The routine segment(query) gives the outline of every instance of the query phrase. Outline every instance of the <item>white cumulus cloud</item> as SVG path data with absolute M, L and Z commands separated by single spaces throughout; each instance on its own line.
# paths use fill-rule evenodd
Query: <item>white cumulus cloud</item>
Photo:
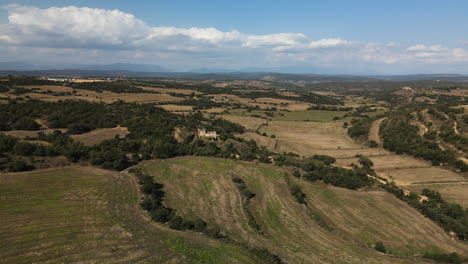
M 331 39 L 322 39 L 317 41 L 313 41 L 308 44 L 308 47 L 313 48 L 327 48 L 343 46 L 349 44 L 350 42 L 346 40 L 343 40 L 338 38 L 335 38 Z
M 236 30 L 224 31 L 211 27 L 202 28 L 154 27 L 132 15 L 118 10 L 112 10 L 74 6 L 42 8 L 27 6 L 11 5 L 6 7 L 8 14 L 8 23 L 0 25 L 0 55 L 0 60 L 25 57 L 45 60 L 57 57 L 62 58 L 68 54 L 74 61 L 95 60 L 105 61 L 126 60 L 150 60 L 167 64 L 176 63 L 201 67 L 205 64 L 233 67 L 253 67 L 290 65 L 295 66 L 346 65 L 352 70 L 358 65 L 362 66 L 374 64 L 393 65 L 396 70 L 400 65 L 425 65 L 463 63 L 468 63 L 468 51 L 460 47 L 450 48 L 440 45 L 408 45 L 397 42 L 380 43 L 349 40 L 338 38 L 311 38 L 302 33 L 288 32 L 269 34 L 252 34 L 240 32 Z
M 416 46 L 411 46 L 406 49 L 409 51 L 426 51 L 433 52 L 446 51 L 449 49 L 440 45 L 424 46 L 426 45 L 414 45 Z

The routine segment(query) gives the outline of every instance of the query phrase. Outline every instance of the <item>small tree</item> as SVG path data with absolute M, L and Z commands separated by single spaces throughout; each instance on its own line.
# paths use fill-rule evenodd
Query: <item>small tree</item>
M 378 241 L 378 243 L 377 241 L 374 247 L 375 250 L 382 253 L 386 253 L 386 251 L 387 253 L 386 248 L 383 242 L 382 241 Z
M 360 165 L 366 168 L 371 168 L 375 165 L 374 164 L 369 158 L 362 156 L 360 157 L 359 157 L 358 161 Z
M 199 232 L 205 232 L 207 227 L 207 223 L 203 220 L 202 219 L 198 219 L 194 221 L 194 231 Z
M 183 230 L 184 228 L 184 219 L 182 217 L 175 215 L 169 219 L 168 223 L 170 228 L 172 229 L 179 230 Z
M 373 148 L 377 148 L 378 147 L 378 143 L 376 141 L 372 140 L 370 140 L 369 143 L 369 147 Z

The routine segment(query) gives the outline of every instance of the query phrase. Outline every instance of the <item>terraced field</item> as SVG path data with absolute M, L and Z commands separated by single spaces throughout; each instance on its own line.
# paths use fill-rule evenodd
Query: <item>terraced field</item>
M 303 184 L 309 199 L 309 204 L 321 213 L 324 219 L 333 225 L 337 231 L 364 244 L 370 244 L 379 239 L 390 249 L 390 253 L 401 255 L 411 255 L 420 252 L 430 251 L 433 246 L 448 252 L 456 251 L 460 253 L 467 252 L 468 248 L 466 244 L 453 240 L 436 224 L 422 215 L 417 211 L 385 191 L 378 189 L 374 190 L 354 191 L 317 183 L 309 184 Z
M 425 188 L 439 191 L 448 201 L 455 202 L 467 207 L 468 191 L 468 179 L 463 175 L 440 167 L 432 166 L 429 162 L 405 155 L 392 155 L 381 157 L 372 157 L 375 164 L 375 169 L 379 175 L 388 179 L 393 180 L 398 184 L 411 191 L 421 192 Z M 371 131 L 378 136 L 381 120 L 378 120 L 373 123 Z M 428 118 L 427 111 L 423 111 L 423 117 Z M 420 129 L 424 134 L 424 125 L 420 124 Z
M 438 191 L 443 194 L 444 199 L 448 201 L 457 203 L 466 208 L 468 208 L 468 197 L 467 193 L 468 187 L 468 181 L 462 182 L 443 182 L 435 183 L 413 184 L 405 188 L 413 191 L 420 192 L 425 188 Z
M 247 130 L 255 131 L 256 130 L 262 126 L 266 121 L 263 119 L 255 117 L 243 116 L 236 116 L 227 115 L 223 116 L 223 118 L 229 121 L 243 125 Z
M 434 167 L 428 162 L 406 155 L 397 155 L 381 148 L 370 148 L 356 142 L 347 135 L 346 130 L 342 126 L 344 122 L 338 121 L 325 123 L 321 122 L 270 121 L 267 125 L 261 126 L 259 130 L 270 135 L 275 135 L 274 139 L 253 133 L 246 133 L 239 136 L 255 140 L 258 144 L 266 146 L 270 151 L 283 152 L 293 152 L 305 157 L 317 154 L 323 154 L 335 157 L 338 165 L 347 166 L 357 161 L 356 155 L 360 154 L 370 158 L 374 163 L 374 168 L 379 175 L 393 181 L 408 190 L 423 190 L 422 184 L 429 184 L 425 186 L 430 188 L 440 183 L 446 184 L 450 183 L 454 185 L 460 183 L 457 189 L 465 189 L 464 195 L 462 191 L 457 195 L 453 195 L 449 188 L 438 188 L 442 195 L 450 201 L 463 203 L 468 197 L 468 191 L 465 187 L 468 179 L 464 176 L 440 167 Z M 371 138 L 380 144 L 380 138 L 376 138 L 379 132 L 378 128 L 382 118 L 372 124 Z M 246 121 L 240 118 L 232 118 L 231 121 L 244 125 Z
M 381 190 L 353 191 L 324 185 L 320 183 L 304 182 L 290 177 L 290 179 L 301 185 L 306 193 L 311 213 L 320 215 L 328 227 L 319 224 L 311 214 L 291 196 L 285 178 L 289 171 L 268 165 L 257 165 L 220 159 L 197 157 L 185 157 L 167 160 L 149 161 L 141 165 L 144 172 L 154 176 L 156 181 L 164 184 L 166 205 L 177 209 L 179 213 L 188 219 L 202 218 L 225 231 L 233 240 L 245 242 L 252 246 L 266 247 L 275 254 L 279 254 L 287 263 L 418 263 L 424 260 L 416 258 L 405 258 L 381 255 L 369 248 L 376 241 L 385 241 L 391 253 L 406 255 L 418 255 L 438 249 L 450 252 L 455 251 L 463 253 L 468 251 L 467 245 L 454 240 L 437 225 L 395 197 Z M 261 230 L 257 231 L 248 224 L 249 220 L 246 209 L 242 206 L 241 194 L 232 180 L 233 177 L 243 178 L 249 190 L 256 194 L 248 207 Z
M 153 223 L 143 214 L 138 205 L 139 197 L 134 178 L 126 174 L 115 173 L 91 167 L 81 167 L 75 166 L 42 170 L 24 173 L 0 174 L 0 263 L 262 263 L 259 259 L 251 255 L 243 248 L 188 232 L 178 232 Z
M 316 154 L 324 154 L 340 158 L 353 158 L 357 154 L 362 154 L 368 156 L 375 156 L 388 155 L 389 153 L 383 149 L 366 147 L 355 142 L 346 134 L 346 130 L 342 128 L 343 122 L 304 122 L 282 121 L 271 121 L 266 125 L 260 126 L 258 130 L 262 133 L 266 133 L 268 136 L 275 135 L 274 142 L 270 139 L 257 134 L 242 134 L 238 136 L 248 139 L 254 139 L 258 144 L 267 146 L 271 151 L 296 153 L 302 156 L 310 156 Z M 248 127 L 253 127 L 250 123 L 250 117 L 226 117 L 224 118 Z

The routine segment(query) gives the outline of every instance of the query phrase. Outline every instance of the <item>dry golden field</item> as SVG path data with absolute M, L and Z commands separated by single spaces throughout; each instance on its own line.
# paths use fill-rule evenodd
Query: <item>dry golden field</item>
M 338 149 L 342 148 L 346 149 L 353 148 L 360 148 L 362 147 L 347 136 L 345 130 L 341 128 L 343 123 L 339 122 L 332 122 L 328 123 L 318 122 L 301 122 L 279 121 L 271 121 L 267 126 L 263 126 L 260 130 L 260 132 L 265 132 L 269 135 L 275 135 L 278 140 L 294 143 L 298 143 L 309 146 L 319 150 L 322 149 Z
M 23 86 L 24 88 L 33 89 L 34 92 L 20 95 L 20 97 L 24 97 L 28 96 L 32 99 L 55 102 L 55 101 L 71 99 L 76 100 L 83 100 L 93 102 L 100 102 L 111 103 L 120 100 L 128 102 L 147 103 L 175 102 L 184 100 L 184 98 L 172 96 L 166 93 L 157 94 L 155 93 L 113 93 L 108 91 L 98 92 L 80 89 L 75 89 L 68 87 L 56 85 L 44 86 L 33 86 Z M 53 93 L 70 92 L 76 91 L 76 95 L 54 95 Z M 44 94 L 40 92 L 52 91 L 52 94 Z M 4 94 L 0 94 L 0 96 L 12 96 L 5 93 Z
M 253 132 L 245 132 L 245 133 L 237 135 L 238 136 L 247 140 L 255 140 L 258 145 L 265 146 L 269 151 L 278 152 L 280 151 L 277 148 L 278 141 L 275 139 L 267 136 L 263 136 Z
M 332 122 L 328 123 L 318 122 L 302 122 L 270 121 L 268 125 L 264 125 L 259 128 L 260 132 L 265 132 L 268 136 L 275 135 L 274 139 L 253 133 L 239 135 L 246 139 L 253 139 L 260 145 L 266 146 L 271 151 L 282 152 L 292 152 L 304 157 L 311 156 L 315 154 L 322 154 L 331 156 L 337 158 L 337 164 L 343 166 L 348 166 L 352 163 L 357 163 L 356 155 L 359 154 L 370 158 L 374 163 L 374 168 L 378 175 L 392 181 L 405 188 L 411 190 L 413 184 L 418 184 L 421 190 L 425 187 L 421 184 L 431 184 L 435 182 L 467 182 L 466 177 L 446 169 L 432 166 L 429 162 L 425 161 L 406 155 L 396 155 L 385 150 L 380 147 L 376 148 L 370 148 L 356 142 L 346 134 L 346 129 L 342 128 L 342 122 Z M 463 185 L 457 189 L 465 190 L 464 194 L 453 195 L 448 187 L 439 189 L 443 196 L 451 197 L 459 201 L 464 201 L 460 196 L 468 197 L 468 186 Z M 249 120 L 241 117 L 232 117 L 224 116 L 224 118 L 230 118 L 229 120 L 240 124 L 247 125 Z M 378 125 L 374 122 L 372 132 L 375 141 L 378 136 Z
M 128 133 L 128 128 L 124 127 L 116 127 L 114 128 L 106 128 L 96 129 L 92 131 L 85 133 L 77 135 L 73 135 L 71 136 L 73 139 L 82 143 L 89 146 L 101 143 L 102 141 L 115 138 L 117 135 L 122 138 L 126 136 L 129 132 Z
M 65 131 L 66 133 L 66 129 L 41 129 L 43 130 L 34 131 L 16 130 L 6 131 L 2 131 L 2 133 L 8 135 L 20 138 L 22 139 L 28 137 L 33 137 L 37 136 L 39 132 L 41 132 L 45 134 L 49 134 L 53 132 L 54 130 L 58 130 L 64 133 Z
M 193 107 L 193 106 L 182 105 L 168 104 L 166 105 L 158 105 L 158 107 L 160 107 L 168 111 L 175 112 L 187 112 L 192 111 Z
M 409 185 L 415 183 L 421 183 L 444 182 L 454 182 L 465 181 L 464 177 L 458 174 L 445 169 L 434 167 L 425 167 L 423 168 L 414 168 L 402 169 L 396 168 L 392 170 L 388 170 L 380 172 L 379 171 L 379 175 L 389 179 L 393 179 L 398 185 Z
M 266 122 L 264 119 L 259 118 L 255 117 L 241 116 L 237 116 L 223 115 L 222 117 L 227 120 L 236 123 L 240 124 L 246 128 L 246 129 L 255 131 L 256 130 Z
M 448 201 L 448 202 L 452 202 L 457 203 L 461 205 L 465 208 L 468 208 L 468 197 L 467 193 L 468 187 L 468 181 L 462 182 L 445 182 L 430 184 L 412 184 L 405 187 L 411 191 L 420 192 L 425 188 L 438 191 L 438 192 L 442 193 L 444 199 Z

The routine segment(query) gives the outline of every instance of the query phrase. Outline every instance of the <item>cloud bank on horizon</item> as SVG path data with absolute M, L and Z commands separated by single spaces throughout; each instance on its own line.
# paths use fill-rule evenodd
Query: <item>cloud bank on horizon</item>
M 447 47 L 436 43 L 429 45 L 411 45 L 395 42 L 384 43 L 356 41 L 339 38 L 314 39 L 301 33 L 280 33 L 260 35 L 242 33 L 236 30 L 222 31 L 212 27 L 202 28 L 153 27 L 131 14 L 116 10 L 69 6 L 65 7 L 53 7 L 42 9 L 31 6 L 10 5 L 3 8 L 8 10 L 8 23 L 0 25 L 0 61 L 38 61 L 52 63 L 92 64 L 122 62 L 157 64 L 177 70 L 186 70 L 196 68 L 221 68 L 226 69 L 291 67 L 348 73 L 464 72 L 468 65 L 467 41 L 460 40 L 457 47 Z

